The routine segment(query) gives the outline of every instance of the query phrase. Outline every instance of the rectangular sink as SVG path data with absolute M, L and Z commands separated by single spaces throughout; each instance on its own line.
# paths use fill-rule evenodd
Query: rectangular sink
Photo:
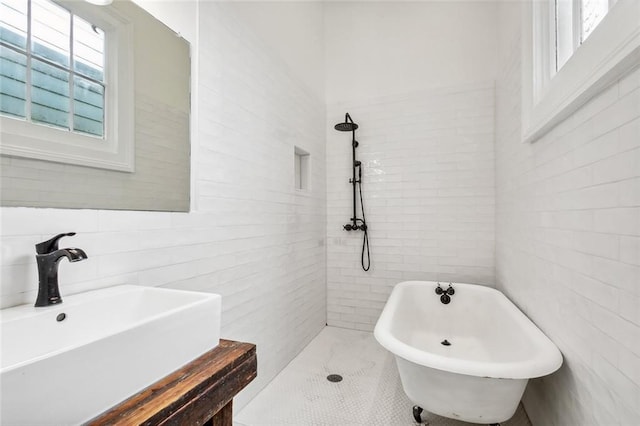
M 221 312 L 221 297 L 215 294 L 137 286 L 123 285 L 67 296 L 62 304 L 44 308 L 23 305 L 0 311 L 1 354 L 0 385 L 0 423 L 5 426 L 20 425 L 71 425 L 83 423 L 139 391 L 218 345 L 220 336 Z

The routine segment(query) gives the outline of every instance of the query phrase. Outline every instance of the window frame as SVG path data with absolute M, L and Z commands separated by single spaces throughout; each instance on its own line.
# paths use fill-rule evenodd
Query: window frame
M 555 2 L 551 0 L 532 0 L 523 8 L 522 21 L 522 46 L 522 138 L 523 142 L 532 142 L 540 138 L 576 111 L 590 99 L 636 66 L 640 60 L 640 3 L 636 0 L 619 0 L 587 38 L 574 52 L 561 69 L 556 72 L 554 59 L 555 51 Z
M 104 137 L 98 137 L 58 128 L 4 115 L 0 116 L 1 135 L 0 154 L 5 155 L 128 172 L 135 171 L 134 120 L 134 110 L 133 27 L 130 21 L 110 7 L 100 7 L 83 2 L 63 0 L 50 0 L 100 28 L 105 32 L 105 78 Z

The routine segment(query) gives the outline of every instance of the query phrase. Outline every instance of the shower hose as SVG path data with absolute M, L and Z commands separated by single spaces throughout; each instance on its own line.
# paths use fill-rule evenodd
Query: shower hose
M 366 219 L 364 209 L 362 190 L 362 172 L 359 168 L 359 176 L 358 185 L 360 202 L 361 206 L 362 216 L 362 224 L 361 229 L 363 229 L 363 241 L 361 255 L 361 265 L 364 271 L 368 271 L 371 265 L 368 235 L 368 227 L 366 223 Z M 366 267 L 365 264 L 365 248 L 366 250 Z

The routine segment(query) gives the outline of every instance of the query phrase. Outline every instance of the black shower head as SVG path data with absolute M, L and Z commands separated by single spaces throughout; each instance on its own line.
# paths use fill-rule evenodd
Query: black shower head
M 345 132 L 352 131 L 356 130 L 358 127 L 358 125 L 354 123 L 344 122 L 343 123 L 339 123 L 334 126 L 336 130 Z
M 350 131 L 354 131 L 359 127 L 356 123 L 355 124 L 348 113 L 345 116 L 345 121 L 337 124 L 334 127 L 336 130 L 346 132 Z

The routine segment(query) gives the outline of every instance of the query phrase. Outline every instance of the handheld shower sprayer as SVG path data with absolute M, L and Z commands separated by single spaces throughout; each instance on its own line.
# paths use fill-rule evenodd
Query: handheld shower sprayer
M 353 215 L 350 220 L 352 222 L 343 225 L 343 229 L 347 231 L 355 231 L 360 230 L 364 232 L 361 259 L 361 265 L 364 271 L 368 271 L 371 265 L 368 236 L 368 228 L 365 217 L 362 192 L 362 165 L 361 161 L 356 160 L 356 149 L 360 144 L 355 137 L 355 131 L 359 127 L 352 119 L 348 112 L 346 113 L 344 122 L 339 123 L 334 126 L 335 129 L 342 132 L 352 132 L 352 178 L 348 180 L 352 184 L 353 196 Z M 362 215 L 362 219 L 358 218 L 357 211 L 357 195 L 359 192 L 360 206 Z M 366 248 L 367 260 L 365 264 L 365 250 Z M 356 179 L 356 168 L 358 173 Z

